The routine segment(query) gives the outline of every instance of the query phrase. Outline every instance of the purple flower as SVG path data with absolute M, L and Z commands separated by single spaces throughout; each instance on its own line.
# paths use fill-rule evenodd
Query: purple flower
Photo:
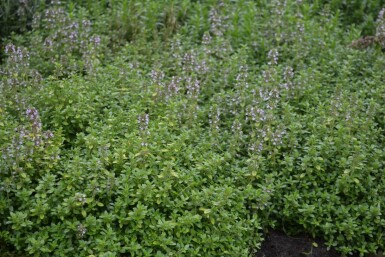
M 278 63 L 278 55 L 279 55 L 277 50 L 275 49 L 273 49 L 268 52 L 268 57 L 269 61 L 268 64 L 271 65 L 277 65 Z
M 188 77 L 186 82 L 187 94 L 189 98 L 193 99 L 197 99 L 200 91 L 200 82 L 196 79 L 194 79 L 190 77 Z
M 87 232 L 87 231 L 86 227 L 81 224 L 80 223 L 77 227 L 78 232 L 78 236 L 81 238 L 83 238 Z
M 148 136 L 149 132 L 148 128 L 149 124 L 149 115 L 146 113 L 138 116 L 138 121 L 139 129 L 142 134 L 147 134 Z
M 38 112 L 35 108 L 31 107 L 33 108 L 28 108 L 26 111 L 27 118 L 32 122 L 32 126 L 36 131 L 40 131 L 42 125 L 41 124 L 40 118 Z

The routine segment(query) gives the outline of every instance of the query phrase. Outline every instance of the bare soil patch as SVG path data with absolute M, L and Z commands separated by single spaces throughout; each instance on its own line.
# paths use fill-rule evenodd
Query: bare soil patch
M 283 232 L 270 230 L 266 237 L 261 249 L 254 257 L 342 257 L 335 250 L 331 249 L 328 251 L 322 239 L 314 239 L 310 236 L 306 235 L 290 236 L 284 234 Z M 351 257 L 357 257 L 360 255 L 351 255 Z

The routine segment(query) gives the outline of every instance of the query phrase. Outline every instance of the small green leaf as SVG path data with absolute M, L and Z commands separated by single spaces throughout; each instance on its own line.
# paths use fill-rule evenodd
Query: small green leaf
M 204 214 L 208 214 L 211 213 L 211 209 L 201 208 L 200 207 L 201 212 L 202 210 Z

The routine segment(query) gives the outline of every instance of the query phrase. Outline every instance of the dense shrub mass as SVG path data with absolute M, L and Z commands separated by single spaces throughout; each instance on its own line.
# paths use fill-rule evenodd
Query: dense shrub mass
M 0 240 L 20 253 L 32 256 L 251 256 L 259 249 L 265 229 L 276 228 L 291 233 L 306 232 L 325 239 L 328 245 L 346 255 L 354 252 L 363 255 L 385 249 L 385 200 L 384 153 L 385 99 L 384 72 L 385 21 L 381 1 L 278 1 L 198 1 L 113 0 L 107 1 L 51 1 L 35 9 L 30 30 L 22 34 L 15 34 L 4 40 L 3 64 L 0 68 Z M 366 12 L 374 14 L 372 38 L 360 39 L 367 20 Z M 350 26 L 351 12 L 360 17 L 361 24 Z
M 384 0 L 369 1 L 355 0 L 313 0 L 313 9 L 316 11 L 322 11 L 323 8 L 330 8 L 334 13 L 340 17 L 343 25 L 354 24 L 362 29 L 361 35 L 368 35 L 373 34 L 376 28 L 376 19 L 378 14 L 385 4 Z

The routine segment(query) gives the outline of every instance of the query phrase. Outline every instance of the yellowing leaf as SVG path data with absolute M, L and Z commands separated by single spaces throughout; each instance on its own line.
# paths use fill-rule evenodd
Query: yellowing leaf
M 211 209 L 201 208 L 200 207 L 201 212 L 202 210 L 204 214 L 208 214 L 211 213 Z

